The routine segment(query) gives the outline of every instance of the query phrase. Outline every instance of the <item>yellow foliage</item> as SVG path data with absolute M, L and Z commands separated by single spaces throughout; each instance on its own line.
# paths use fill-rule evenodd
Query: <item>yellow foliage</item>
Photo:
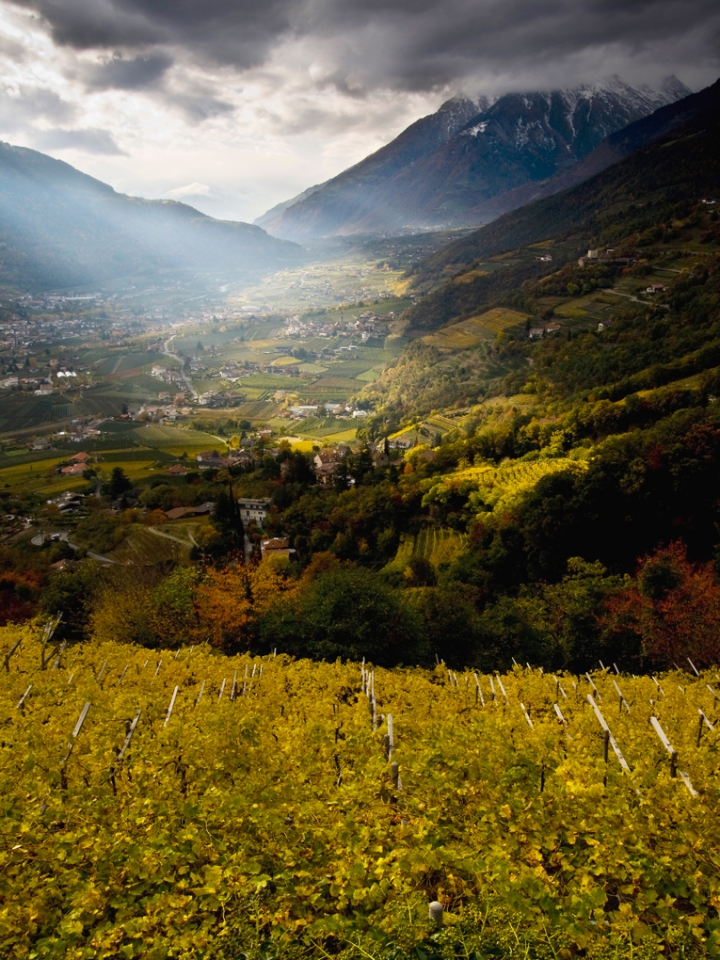
M 281 593 L 289 598 L 296 589 L 296 583 L 282 575 L 282 565 L 268 558 L 255 567 L 242 566 L 211 571 L 197 590 L 196 605 L 201 629 L 214 645 L 222 647 L 249 644 L 255 621 Z

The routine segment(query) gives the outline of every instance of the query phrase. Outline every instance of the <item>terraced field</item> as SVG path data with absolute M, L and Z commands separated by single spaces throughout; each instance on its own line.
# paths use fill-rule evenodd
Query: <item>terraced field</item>
M 429 561 L 437 568 L 450 564 L 453 560 L 463 552 L 467 543 L 467 536 L 447 528 L 439 528 L 433 527 L 421 530 L 416 537 L 406 534 L 402 535 L 396 556 L 384 569 L 388 573 L 402 573 L 414 557 L 420 557 Z
M 587 462 L 561 458 L 532 461 L 514 461 L 496 466 L 491 464 L 466 467 L 445 475 L 432 484 L 434 488 L 448 487 L 455 490 L 462 488 L 467 492 L 473 489 L 478 492 L 485 507 L 497 508 L 498 504 L 507 502 L 531 489 L 543 477 L 549 474 L 565 470 L 584 470 L 587 466 Z
M 422 338 L 425 343 L 443 349 L 459 350 L 475 346 L 484 340 L 491 339 L 500 332 L 511 327 L 524 325 L 529 315 L 504 308 L 495 308 L 475 317 L 442 328 L 434 333 Z

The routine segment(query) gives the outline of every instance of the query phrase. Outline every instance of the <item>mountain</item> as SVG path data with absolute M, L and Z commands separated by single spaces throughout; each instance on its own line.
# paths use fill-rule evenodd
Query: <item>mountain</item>
M 684 203 L 688 196 L 696 203 L 702 196 L 720 193 L 720 159 L 716 151 L 720 136 L 720 81 L 633 124 L 606 140 L 598 150 L 605 160 L 616 152 L 630 155 L 573 188 L 512 211 L 462 239 L 452 243 L 419 265 L 410 282 L 417 291 L 433 291 L 410 310 L 411 323 L 424 328 L 439 326 L 456 317 L 467 316 L 514 283 L 518 286 L 531 274 L 556 269 L 532 258 L 500 274 L 490 272 L 483 276 L 471 276 L 479 261 L 550 239 L 565 244 L 573 257 L 590 245 L 615 242 L 620 224 L 625 224 L 627 233 L 647 231 L 667 214 L 677 200 Z
M 659 90 L 631 87 L 616 77 L 602 83 L 552 92 L 510 93 L 472 113 L 472 100 L 449 101 L 435 114 L 417 122 L 382 150 L 319 187 L 271 219 L 261 218 L 268 230 L 275 235 L 297 240 L 329 235 L 386 233 L 478 224 L 504 212 L 502 197 L 527 184 L 544 182 L 560 172 L 572 169 L 610 134 L 691 92 L 674 77 L 665 81 Z M 516 207 L 531 198 L 520 195 L 509 202 Z M 434 138 L 424 133 L 433 130 Z
M 308 188 L 289 200 L 281 202 L 253 221 L 254 225 L 258 226 L 264 229 L 276 220 L 290 207 L 308 198 L 325 186 L 325 182 Z
M 0 142 L 0 281 L 24 288 L 45 289 L 82 285 L 164 269 L 180 269 L 198 273 L 218 273 L 245 274 L 279 266 L 303 256 L 298 245 L 274 238 L 255 225 L 215 220 L 187 205 L 173 201 L 150 201 L 117 193 L 110 186 L 84 174 L 69 165 L 32 150 Z
M 434 153 L 468 123 L 480 111 L 488 108 L 491 102 L 485 97 L 476 101 L 465 98 L 453 98 L 444 103 L 436 113 L 419 119 L 388 144 L 359 163 L 321 185 L 310 188 L 293 200 L 278 205 L 253 222 L 266 228 L 271 234 L 292 239 L 305 239 L 356 232 L 346 226 L 363 216 L 372 200 L 396 175 Z

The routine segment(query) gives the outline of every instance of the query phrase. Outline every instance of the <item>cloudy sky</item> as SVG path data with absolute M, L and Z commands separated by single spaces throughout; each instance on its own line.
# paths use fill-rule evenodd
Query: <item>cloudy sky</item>
M 495 94 L 518 89 L 542 89 L 595 80 L 616 73 L 628 81 L 652 83 L 672 72 L 694 90 L 714 81 L 720 74 L 720 4 L 713 0 L 273 0 L 0 0 L 0 139 L 42 150 L 131 194 L 184 199 L 213 216 L 250 220 L 281 200 L 331 176 L 370 153 L 453 94 Z

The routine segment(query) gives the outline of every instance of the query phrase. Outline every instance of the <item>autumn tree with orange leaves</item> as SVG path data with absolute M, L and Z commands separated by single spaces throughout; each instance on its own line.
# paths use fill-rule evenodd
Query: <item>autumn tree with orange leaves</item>
M 651 666 L 671 669 L 674 665 L 685 666 L 689 657 L 699 668 L 717 663 L 720 658 L 720 586 L 712 563 L 694 564 L 688 561 L 685 544 L 676 542 L 642 559 L 633 585 L 607 600 L 608 624 L 613 632 L 638 636 L 643 657 Z
M 297 582 L 286 576 L 283 563 L 274 558 L 265 560 L 256 566 L 241 566 L 210 570 L 196 591 L 195 606 L 198 618 L 198 631 L 204 639 L 209 638 L 212 644 L 227 651 L 247 648 L 254 637 L 257 622 L 273 602 L 289 600 L 297 588 Z

